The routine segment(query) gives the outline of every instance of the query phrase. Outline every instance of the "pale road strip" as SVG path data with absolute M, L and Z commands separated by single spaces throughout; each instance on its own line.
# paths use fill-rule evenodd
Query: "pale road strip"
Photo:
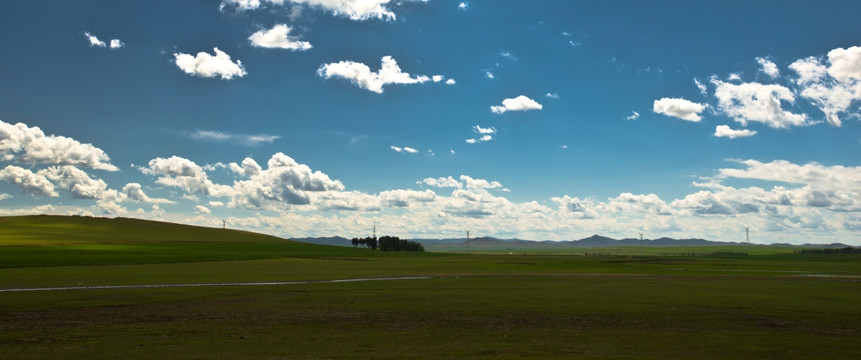
M 314 284 L 321 283 L 336 283 L 393 280 L 408 280 L 429 279 L 432 277 L 426 276 L 415 276 L 412 277 L 363 278 L 326 280 L 290 281 L 252 282 L 203 283 L 171 284 L 144 284 L 122 285 L 105 285 L 83 286 L 49 287 L 0 289 L 0 293 L 7 292 L 56 291 L 79 290 L 129 289 L 162 288 L 197 287 L 236 286 L 263 286 L 286 285 Z

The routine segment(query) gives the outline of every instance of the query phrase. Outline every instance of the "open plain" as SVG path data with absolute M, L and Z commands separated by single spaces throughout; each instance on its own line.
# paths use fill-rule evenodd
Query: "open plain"
M 126 219 L 39 216 L 0 218 L 0 359 L 88 358 L 259 359 L 328 358 L 637 358 L 642 359 L 861 358 L 861 257 L 857 254 L 800 255 L 787 248 L 737 248 L 749 255 L 729 256 L 708 255 L 708 249 L 696 249 L 697 256 L 678 256 L 690 249 L 666 249 L 645 255 L 629 255 L 617 248 L 613 254 L 588 255 L 576 250 L 530 254 L 399 253 L 306 244 L 245 232 Z

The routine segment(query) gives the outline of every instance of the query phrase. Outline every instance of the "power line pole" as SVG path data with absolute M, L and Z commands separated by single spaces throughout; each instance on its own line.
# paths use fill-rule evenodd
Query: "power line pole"
M 468 252 L 470 252 L 470 230 L 466 230 L 467 240 L 466 239 L 467 247 Z
M 223 229 L 226 229 L 226 225 L 227 219 L 224 219 L 222 220 L 223 224 Z
M 639 233 L 640 237 L 641 247 L 644 246 L 643 235 L 645 234 L 642 232 Z
M 376 227 L 374 223 L 373 228 L 373 238 L 376 239 Z

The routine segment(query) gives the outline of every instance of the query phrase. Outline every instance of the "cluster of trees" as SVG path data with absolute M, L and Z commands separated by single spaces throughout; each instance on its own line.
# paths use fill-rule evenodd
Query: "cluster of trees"
M 376 237 L 354 238 L 352 240 L 352 244 L 355 248 L 360 245 L 368 248 L 375 251 L 378 248 L 383 251 L 409 251 L 424 252 L 423 244 L 416 242 L 400 239 L 398 237 L 384 236 L 378 239 Z
M 423 245 L 417 242 L 410 241 L 389 236 L 384 236 L 379 239 L 379 246 L 380 250 L 385 251 L 409 251 L 424 252 Z
M 373 250 L 377 249 L 378 245 L 378 241 L 377 241 L 376 237 L 366 237 L 364 238 L 353 238 L 352 240 L 352 244 L 355 248 L 360 245 L 369 248 Z
M 795 253 L 800 254 L 852 254 L 861 253 L 861 248 L 847 247 L 842 248 L 818 249 L 807 249 L 795 250 Z

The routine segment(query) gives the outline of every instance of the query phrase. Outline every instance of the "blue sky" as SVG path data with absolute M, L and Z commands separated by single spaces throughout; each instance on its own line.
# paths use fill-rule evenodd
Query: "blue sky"
M 474 235 L 549 240 L 579 239 L 596 233 L 616 237 L 694 237 L 731 241 L 744 240 L 744 226 L 750 226 L 753 242 L 861 242 L 861 30 L 856 19 L 861 6 L 847 1 L 676 2 L 672 1 L 485 1 L 287 0 L 41 2 L 12 0 L 0 15 L 0 204 L 2 214 L 50 213 L 140 217 L 212 226 L 226 218 L 233 227 L 291 237 L 340 235 L 365 236 L 374 224 L 384 233 L 406 237 L 461 237 L 468 227 Z

